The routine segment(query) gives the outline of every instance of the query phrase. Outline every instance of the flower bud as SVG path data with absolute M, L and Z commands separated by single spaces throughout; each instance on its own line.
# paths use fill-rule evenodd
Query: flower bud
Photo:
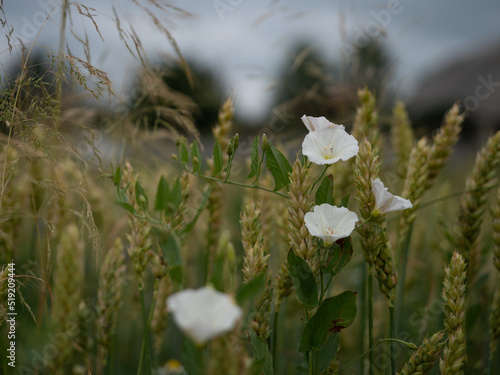
M 228 156 L 230 156 L 234 154 L 234 146 L 231 142 L 228 146 L 227 153 Z
M 239 135 L 237 132 L 236 135 L 234 137 L 234 150 L 236 151 L 238 149 L 239 145 Z
M 267 152 L 266 151 L 268 148 L 268 142 L 266 134 L 265 133 L 262 135 L 262 139 L 261 148 L 263 152 Z

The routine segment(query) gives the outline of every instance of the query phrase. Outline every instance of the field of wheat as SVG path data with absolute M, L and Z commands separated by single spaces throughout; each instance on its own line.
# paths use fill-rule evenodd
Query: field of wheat
M 500 191 L 497 181 L 500 164 L 500 132 L 492 133 L 482 147 L 455 159 L 467 110 L 458 101 L 442 115 L 442 125 L 431 132 L 414 131 L 403 101 L 381 106 L 376 88 L 359 86 L 353 99 L 355 107 L 341 124 L 327 113 L 287 115 L 302 131 L 274 133 L 272 124 L 238 134 L 232 93 L 218 103 L 218 112 L 209 132 L 200 131 L 195 114 L 204 103 L 171 88 L 149 61 L 133 26 L 122 23 L 117 9 L 109 15 L 127 50 L 138 59 L 143 69 L 136 84 L 143 90 L 128 102 L 115 91 L 107 73 L 92 64 L 89 55 L 79 56 L 66 49 L 66 41 L 71 35 L 88 48 L 88 41 L 69 26 L 80 16 L 96 34 L 102 26 L 98 10 L 65 0 L 56 2 L 46 18 L 60 17 L 59 50 L 47 50 L 43 70 L 34 60 L 36 41 L 30 45 L 9 37 L 8 15 L 0 5 L 10 51 L 19 57 L 15 74 L 2 73 L 0 112 L 0 367 L 3 374 L 338 374 L 498 374 L 500 370 Z M 188 62 L 158 13 L 182 13 L 180 9 L 156 0 L 133 2 L 145 11 L 173 48 L 178 65 L 188 81 L 194 79 Z

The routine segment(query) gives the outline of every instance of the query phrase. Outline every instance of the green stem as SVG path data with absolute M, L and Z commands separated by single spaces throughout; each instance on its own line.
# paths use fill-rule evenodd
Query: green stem
M 232 164 L 234 157 L 234 151 L 233 154 L 229 156 L 228 160 L 228 164 L 226 172 L 226 177 L 225 175 L 224 183 L 227 183 L 228 179 L 229 179 L 232 166 Z M 201 174 L 197 175 L 200 176 L 201 176 Z
M 148 316 L 146 313 L 145 304 L 144 293 L 142 285 L 139 285 L 140 298 L 141 308 L 143 327 L 144 333 L 143 342 L 145 349 L 145 353 L 147 368 L 147 374 L 151 375 L 151 354 L 149 338 Z M 140 371 L 140 366 L 138 370 Z
M 63 55 L 65 42 L 65 34 L 66 22 L 69 5 L 69 0 L 63 0 L 61 16 L 61 23 L 59 39 L 59 45 L 58 49 L 59 59 L 59 64 L 62 65 L 64 61 Z M 59 125 L 61 121 L 62 96 L 62 84 L 63 80 L 60 76 L 57 79 L 57 95 L 56 100 L 57 110 L 56 108 L 58 121 L 56 123 L 56 130 Z M 60 69 L 62 68 L 58 67 Z
M 372 348 L 374 343 L 373 328 L 373 271 L 372 269 L 373 265 L 369 263 L 368 278 L 368 330 L 369 340 L 368 338 L 369 347 Z M 369 354 L 369 374 L 372 375 L 374 374 L 373 367 L 374 357 L 374 353 L 370 349 Z
M 500 369 L 500 355 L 497 354 L 497 362 L 496 366 L 497 370 Z M 497 344 L 497 349 L 500 345 L 500 339 L 498 339 Z
M 269 189 L 259 185 L 250 185 L 237 182 L 233 181 L 224 181 L 218 178 L 213 177 L 209 176 L 200 175 L 196 174 L 191 171 L 187 169 L 185 169 L 187 172 L 197 177 L 208 180 L 217 182 L 223 184 L 227 184 L 232 185 L 249 188 L 257 189 L 273 193 L 280 196 L 288 199 L 290 197 L 286 194 L 280 193 L 280 192 Z
M 279 310 L 274 313 L 274 317 L 273 318 L 274 322 L 272 336 L 272 341 L 271 350 L 273 363 L 273 367 L 274 373 L 277 373 L 277 359 L 276 355 L 277 351 L 278 335 L 278 318 Z
M 390 345 L 390 349 L 391 369 L 391 375 L 396 375 L 397 368 L 396 347 L 396 343 L 391 341 Z M 392 304 L 390 307 L 389 305 L 390 321 L 390 334 L 391 338 L 395 339 L 395 320 L 394 307 Z
M 417 350 L 418 348 L 414 343 L 410 343 L 398 339 L 388 338 L 387 339 L 383 339 L 379 340 L 377 344 L 376 344 L 367 351 L 362 354 L 348 364 L 342 368 L 333 372 L 332 374 L 337 374 L 343 371 L 351 366 L 366 355 L 367 354 L 371 353 L 377 346 L 385 342 L 393 342 L 398 343 L 402 345 L 404 345 L 413 350 Z
M 320 306 L 322 302 L 324 297 L 326 294 L 329 288 L 334 276 L 335 275 L 331 274 L 327 283 L 324 289 L 322 289 L 320 298 L 319 303 Z
M 314 191 L 314 189 L 316 185 L 322 178 L 326 172 L 327 168 L 328 169 L 330 165 L 326 164 L 323 170 L 323 171 L 319 177 L 314 183 L 311 188 L 310 191 Z
M 399 271 L 400 277 L 398 283 L 396 287 L 396 310 L 397 314 L 395 318 L 395 333 L 399 332 L 403 299 L 404 286 L 405 282 L 409 251 L 413 226 L 413 222 L 409 226 L 407 234 L 403 244 L 403 249 L 398 249 L 397 258 L 395 259 L 401 259 L 401 263 L 399 267 Z
M 356 226 L 354 230 L 359 230 L 359 229 L 373 218 L 373 216 L 369 216 L 369 217 L 362 222 L 362 223 L 357 226 Z
M 365 326 L 366 328 L 367 312 L 367 281 L 368 268 L 366 262 L 362 262 L 362 276 L 360 292 L 361 306 L 361 317 L 360 321 L 361 321 L 360 337 L 361 353 L 365 348 L 366 333 Z M 364 361 L 360 361 L 360 375 L 365 375 L 365 370 Z
M 265 154 L 265 152 L 263 152 L 262 157 L 258 165 L 258 168 L 256 176 L 253 182 L 253 185 L 257 185 L 259 177 L 260 177 L 261 170 L 262 164 L 264 160 Z
M 0 213 L 2 207 L 3 197 L 5 189 L 5 183 L 7 166 L 8 156 L 8 152 L 10 144 L 11 137 L 12 131 L 14 124 L 9 125 L 9 133 L 8 135 L 6 147 L 4 151 L 5 155 L 4 160 L 2 174 L 1 184 L 0 189 L 1 187 L 0 194 Z

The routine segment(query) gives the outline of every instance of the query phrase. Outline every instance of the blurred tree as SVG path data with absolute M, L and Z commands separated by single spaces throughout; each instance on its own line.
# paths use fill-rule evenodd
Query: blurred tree
M 362 45 L 344 44 L 343 60 L 329 62 L 324 60 L 316 51 L 311 43 L 301 43 L 292 48 L 292 60 L 287 62 L 278 78 L 275 98 L 274 102 L 277 109 L 281 109 L 280 114 L 285 109 L 287 114 L 300 117 L 304 114 L 312 116 L 324 116 L 333 121 L 344 123 L 352 118 L 357 104 L 357 89 L 366 86 L 376 93 L 380 103 L 390 104 L 392 100 L 388 94 L 388 88 L 390 81 L 390 62 L 388 54 L 379 40 L 372 38 Z
M 132 120 L 148 127 L 156 127 L 160 126 L 182 134 L 187 133 L 208 133 L 217 121 L 218 109 L 224 98 L 222 88 L 215 74 L 207 68 L 193 63 L 188 63 L 191 71 L 187 72 L 182 66 L 169 63 L 163 63 L 147 72 L 143 70 L 136 79 L 135 88 L 130 104 Z

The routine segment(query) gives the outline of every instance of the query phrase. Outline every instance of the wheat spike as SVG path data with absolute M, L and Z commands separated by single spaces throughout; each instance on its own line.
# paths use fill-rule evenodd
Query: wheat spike
M 455 103 L 445 116 L 444 123 L 433 138 L 433 144 L 430 151 L 427 184 L 427 189 L 431 186 L 437 175 L 443 167 L 451 154 L 453 146 L 455 145 L 458 140 L 464 118 L 464 113 L 460 113 L 460 109 L 458 103 Z
M 380 164 L 379 159 L 372 147 L 370 141 L 365 137 L 360 144 L 358 156 L 356 157 L 354 174 L 357 191 L 356 199 L 359 204 L 359 209 L 363 220 L 369 219 L 375 207 L 375 200 L 371 186 L 371 180 L 377 178 L 380 168 Z M 374 264 L 380 250 L 379 243 L 373 223 L 367 223 L 367 225 L 361 226 L 358 231 L 361 238 L 361 246 L 368 264 Z
M 416 375 L 425 374 L 429 372 L 437 361 L 446 342 L 442 340 L 444 336 L 445 331 L 440 331 L 430 337 L 426 337 L 418 349 L 412 355 L 399 374 L 400 375 Z
M 311 211 L 313 205 L 313 201 L 310 193 L 311 184 L 309 168 L 298 159 L 297 159 L 292 168 L 292 172 L 290 178 L 291 180 L 289 189 L 290 193 L 289 204 L 289 227 L 288 236 L 290 245 L 297 255 L 303 258 L 310 266 L 314 273 L 316 269 L 315 259 L 316 257 L 316 248 L 313 239 L 305 225 L 304 217 L 307 212 Z
M 403 177 L 406 176 L 407 168 L 411 150 L 415 141 L 414 134 L 405 106 L 402 101 L 397 101 L 393 111 L 393 117 L 391 131 L 391 135 L 392 145 L 395 151 L 397 168 L 399 175 Z
M 455 250 L 449 265 L 445 270 L 445 279 L 443 283 L 443 290 L 442 294 L 444 303 L 444 308 L 445 318 L 444 323 L 448 336 L 448 340 L 443 352 L 443 356 L 440 362 L 440 366 L 441 374 L 451 375 L 452 374 L 463 374 L 466 360 L 465 323 L 466 306 L 465 305 L 466 275 L 467 277 L 465 259 Z
M 456 236 L 455 245 L 465 257 L 468 262 L 469 282 L 473 281 L 480 265 L 480 256 L 479 247 L 476 240 L 479 235 L 484 211 L 489 192 L 493 189 L 496 179 L 497 169 L 500 164 L 500 131 L 490 137 L 485 145 L 477 155 L 471 176 L 467 179 L 465 192 L 461 198 L 458 216 L 458 232 Z

